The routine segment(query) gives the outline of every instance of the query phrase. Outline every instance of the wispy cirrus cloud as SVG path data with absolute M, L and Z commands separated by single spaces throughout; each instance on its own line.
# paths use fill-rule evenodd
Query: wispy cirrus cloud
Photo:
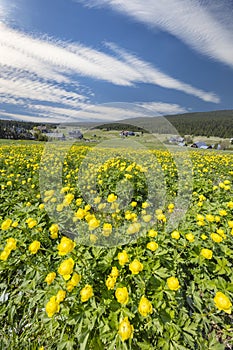
M 122 13 L 153 28 L 158 28 L 175 36 L 200 53 L 208 56 L 223 63 L 233 67 L 233 23 L 232 25 L 233 10 L 232 1 L 228 0 L 224 0 L 220 1 L 216 0 L 162 0 L 158 1 L 152 0 L 91 0 L 87 2 L 83 0 L 75 0 L 89 6 L 107 6 L 118 12 Z
M 84 102 L 88 103 L 89 97 L 82 90 L 79 84 L 79 78 L 82 76 L 97 80 L 106 81 L 115 85 L 132 87 L 141 83 L 150 83 L 164 88 L 173 89 L 195 96 L 205 101 L 217 103 L 220 99 L 213 93 L 204 91 L 194 87 L 170 76 L 162 72 L 151 64 L 127 52 L 121 48 L 109 42 L 106 49 L 111 50 L 111 54 L 101 51 L 76 43 L 72 43 L 39 36 L 34 36 L 23 33 L 8 27 L 5 23 L 0 23 L 0 43 L 1 47 L 0 64 L 1 73 L 0 90 L 0 102 L 25 104 L 26 106 L 34 100 L 46 103 L 61 104 L 70 108 L 80 108 Z
M 185 108 L 177 104 L 172 104 L 160 102 L 122 103 L 108 103 L 104 104 L 83 106 L 83 108 L 79 110 L 72 110 L 68 108 L 63 108 L 59 107 L 38 105 L 34 105 L 33 108 L 37 111 L 39 118 L 44 118 L 48 120 L 52 119 L 55 115 L 57 120 L 53 120 L 59 123 L 80 122 L 90 121 L 95 122 L 101 122 L 123 120 L 128 118 L 145 117 L 152 117 L 171 114 L 185 113 L 189 111 Z

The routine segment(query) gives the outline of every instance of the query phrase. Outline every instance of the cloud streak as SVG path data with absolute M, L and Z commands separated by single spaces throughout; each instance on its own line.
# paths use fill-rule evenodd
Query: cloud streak
M 32 115 L 44 121 L 46 117 L 50 122 L 54 118 L 60 121 L 67 117 L 82 119 L 89 118 L 97 120 L 109 118 L 118 118 L 119 114 L 123 117 L 122 111 L 119 107 L 110 109 L 106 107 L 88 107 L 93 96 L 93 92 L 85 86 L 79 85 L 83 77 L 94 80 L 107 82 L 114 85 L 133 88 L 142 83 L 155 85 L 165 89 L 171 89 L 191 95 L 207 102 L 217 103 L 221 100 L 212 92 L 205 91 L 201 89 L 174 78 L 163 72 L 152 64 L 112 43 L 107 43 L 99 50 L 77 43 L 68 42 L 53 38 L 49 38 L 41 35 L 31 35 L 11 28 L 3 18 L 8 18 L 11 9 L 4 1 L 0 2 L 0 46 L 1 50 L 0 59 L 0 103 L 4 104 L 6 110 L 11 104 L 20 108 L 20 113 L 10 113 L 3 111 L 0 115 L 11 118 L 33 119 Z M 170 109 L 174 113 L 185 112 L 184 108 L 178 105 L 154 102 L 149 106 L 154 108 L 152 113 L 163 113 L 158 108 L 169 114 Z M 114 6 L 114 1 L 96 1 L 94 2 Z M 125 6 L 122 11 L 127 12 Z M 135 5 L 137 1 L 131 1 Z
M 146 102 L 136 103 L 113 103 L 94 105 L 89 105 L 80 110 L 72 110 L 68 108 L 63 108 L 50 106 L 36 105 L 32 106 L 37 112 L 37 113 L 40 118 L 44 118 L 50 121 L 55 115 L 56 117 L 55 121 L 62 124 L 76 121 L 77 122 L 86 122 L 84 121 L 101 122 L 123 120 L 128 118 L 145 117 L 152 117 L 171 114 L 185 113 L 189 111 L 185 108 L 177 104 L 172 104 L 160 102 Z
M 232 2 L 228 1 L 206 0 L 159 0 L 161 1 L 147 0 L 143 1 L 139 0 L 91 0 L 87 3 L 82 0 L 75 0 L 90 6 L 107 6 L 118 12 L 122 13 L 153 28 L 158 28 L 175 36 L 195 50 L 202 54 L 207 56 L 233 67 L 233 32 L 232 17 L 233 15 Z
M 0 23 L 0 43 L 1 47 L 0 64 L 1 73 L 0 90 L 0 102 L 6 102 L 8 97 L 10 104 L 17 100 L 19 104 L 23 104 L 23 100 L 39 100 L 48 103 L 57 103 L 73 107 L 79 107 L 79 103 L 88 102 L 88 96 L 79 92 L 80 88 L 78 80 L 81 76 L 97 80 L 106 81 L 114 85 L 131 87 L 141 83 L 147 83 L 156 85 L 165 88 L 181 91 L 199 98 L 205 101 L 219 103 L 219 98 L 213 93 L 203 91 L 170 76 L 162 72 L 151 64 L 123 50 L 112 43 L 107 43 L 107 49 L 111 49 L 111 54 L 96 50 L 92 48 L 76 43 L 69 43 L 53 39 L 47 39 L 39 37 L 35 37 L 19 32 L 10 28 L 4 23 Z

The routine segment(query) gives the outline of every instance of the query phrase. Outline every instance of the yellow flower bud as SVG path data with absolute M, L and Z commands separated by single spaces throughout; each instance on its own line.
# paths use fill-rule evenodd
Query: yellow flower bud
M 148 299 L 144 296 L 142 296 L 140 300 L 138 310 L 141 315 L 145 317 L 149 314 L 153 313 L 152 312 L 152 305 Z
M 180 285 L 178 279 L 175 277 L 171 277 L 167 279 L 167 283 L 168 287 L 170 290 L 177 291 L 180 287 Z
M 82 302 L 86 302 L 87 301 L 94 295 L 92 286 L 91 286 L 87 284 L 80 292 L 81 300 Z
M 216 307 L 220 310 L 222 310 L 227 313 L 230 314 L 231 314 L 231 310 L 232 304 L 230 300 L 225 294 L 221 292 L 217 292 L 214 298 L 214 302 Z
M 133 275 L 134 274 L 138 274 L 139 272 L 143 270 L 143 265 L 139 260 L 135 259 L 134 258 L 133 262 L 130 263 L 129 268 Z
M 115 294 L 117 301 L 121 304 L 127 304 L 128 300 L 128 292 L 126 287 L 121 287 L 123 288 L 117 288 Z
M 36 254 L 40 248 L 40 242 L 36 240 L 32 242 L 29 246 L 29 248 L 28 248 L 31 253 L 32 254 Z
M 133 332 L 134 328 L 133 327 L 130 323 L 127 316 L 120 322 L 119 327 L 118 334 L 119 334 L 123 342 L 124 341 L 128 339 L 133 337 Z

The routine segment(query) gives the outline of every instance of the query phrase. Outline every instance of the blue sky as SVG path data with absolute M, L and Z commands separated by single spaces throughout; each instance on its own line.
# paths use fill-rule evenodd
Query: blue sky
M 53 122 L 78 121 L 99 121 L 114 120 L 144 115 L 151 116 L 210 110 L 232 109 L 233 75 L 233 2 L 229 0 L 142 0 L 10 0 L 0 0 L 0 45 L 1 49 L 0 62 L 0 118 Z

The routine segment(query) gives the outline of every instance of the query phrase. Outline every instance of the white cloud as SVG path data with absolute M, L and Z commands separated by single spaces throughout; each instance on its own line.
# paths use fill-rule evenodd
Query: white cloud
M 47 118 L 51 122 L 53 117 L 61 122 L 64 118 L 93 118 L 99 120 L 109 119 L 109 109 L 105 108 L 99 113 L 96 107 L 92 114 L 86 109 L 94 93 L 79 84 L 78 80 L 81 76 L 108 82 L 115 85 L 133 87 L 137 84 L 144 83 L 153 84 L 168 89 L 173 89 L 199 98 L 204 101 L 218 103 L 220 98 L 213 93 L 204 91 L 165 74 L 151 64 L 128 52 L 112 43 L 106 43 L 104 48 L 108 53 L 76 43 L 72 43 L 41 36 L 30 35 L 11 28 L 1 20 L 7 13 L 5 8 L 0 0 L 0 69 L 1 73 L 0 80 L 0 103 L 8 105 L 15 105 L 19 107 L 21 112 L 25 110 L 25 114 L 9 113 L 8 117 L 31 118 Z M 125 112 L 118 108 L 111 110 L 110 118 L 115 118 L 120 112 L 120 118 L 124 118 Z M 174 110 L 176 105 L 162 104 L 160 108 L 165 108 L 164 113 L 169 113 L 166 108 Z M 178 106 L 174 113 L 184 112 L 182 108 Z M 158 105 L 154 105 L 154 112 L 158 111 Z M 80 116 L 79 109 L 83 112 L 83 117 Z
M 133 67 L 142 74 L 142 81 L 148 83 L 154 84 L 166 88 L 173 89 L 187 93 L 197 97 L 205 101 L 210 102 L 216 103 L 220 102 L 220 98 L 213 93 L 204 91 L 196 88 L 179 80 L 175 79 L 168 75 L 163 73 L 157 69 L 154 68 L 149 64 L 139 59 L 135 56 L 128 53 L 124 50 L 111 43 L 106 44 L 114 51 L 128 64 Z
M 50 120 L 50 118 L 54 118 L 54 122 L 55 121 L 59 123 L 64 124 L 75 121 L 78 122 L 83 122 L 87 121 L 100 122 L 124 120 L 124 119 L 140 117 L 151 117 L 171 114 L 175 114 L 189 112 L 186 108 L 176 104 L 171 104 L 160 102 L 143 102 L 141 103 L 113 103 L 94 105 L 83 106 L 83 108 L 79 110 L 70 109 L 51 106 L 37 105 L 32 106 L 37 114 L 42 118 Z
M 232 1 L 206 0 L 161 0 L 157 1 L 153 0 L 91 0 L 87 2 L 82 0 L 75 0 L 84 3 L 88 6 L 110 6 L 111 8 L 147 25 L 154 28 L 159 28 L 175 36 L 197 51 L 214 59 L 233 67 L 233 27 L 232 20 L 233 14 Z
M 106 44 L 108 50 L 112 50 L 111 53 L 105 53 L 77 43 L 72 43 L 56 40 L 52 38 L 37 37 L 20 32 L 11 28 L 5 24 L 0 22 L 0 45 L 1 49 L 0 62 L 1 77 L 0 80 L 0 103 L 18 104 L 26 107 L 34 101 L 37 104 L 61 104 L 63 108 L 82 108 L 82 104 L 89 101 L 90 92 L 84 92 L 77 79 L 81 76 L 108 82 L 120 86 L 133 86 L 139 83 L 148 83 L 160 86 L 166 88 L 173 89 L 187 93 L 206 101 L 218 103 L 219 99 L 214 93 L 206 92 L 169 76 L 163 73 L 151 64 L 127 52 L 111 43 Z

